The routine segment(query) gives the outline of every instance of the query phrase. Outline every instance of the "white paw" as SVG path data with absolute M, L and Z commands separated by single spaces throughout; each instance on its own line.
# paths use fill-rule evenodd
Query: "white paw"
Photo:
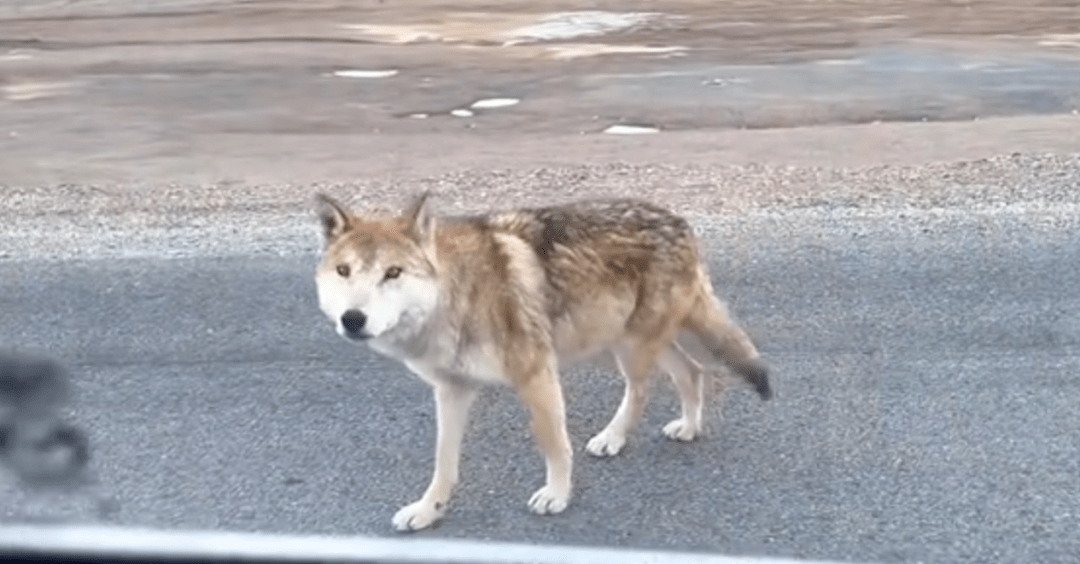
M 586 450 L 591 454 L 598 457 L 614 456 L 618 454 L 626 443 L 626 437 L 615 433 L 608 429 L 605 429 L 599 433 L 588 441 L 586 445 Z
M 395 530 L 399 532 L 409 532 L 427 528 L 443 517 L 445 513 L 445 504 L 430 503 L 424 500 L 420 500 L 404 507 L 395 514 L 392 521 Z
M 664 426 L 662 430 L 663 434 L 670 439 L 682 442 L 689 442 L 694 440 L 698 433 L 698 426 L 691 424 L 686 418 L 680 418 L 670 422 Z
M 570 495 L 569 492 L 561 492 L 547 484 L 532 495 L 528 503 L 529 507 L 534 513 L 541 514 L 556 514 L 562 512 L 567 507 Z

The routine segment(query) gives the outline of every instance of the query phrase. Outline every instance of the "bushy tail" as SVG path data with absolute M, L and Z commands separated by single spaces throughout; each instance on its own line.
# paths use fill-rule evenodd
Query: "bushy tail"
M 773 396 L 768 377 L 768 368 L 747 334 L 731 319 L 723 302 L 716 298 L 712 291 L 707 276 L 703 275 L 700 284 L 699 298 L 684 322 L 684 328 L 696 335 L 715 358 L 723 362 L 752 385 L 762 399 L 767 400 Z

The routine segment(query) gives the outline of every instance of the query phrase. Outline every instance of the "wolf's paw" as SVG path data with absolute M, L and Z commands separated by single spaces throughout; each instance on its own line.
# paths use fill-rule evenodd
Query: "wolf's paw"
M 664 435 L 670 439 L 682 442 L 689 442 L 694 440 L 698 433 L 698 428 L 685 418 L 680 418 L 670 422 L 663 427 L 662 431 Z
M 533 494 L 528 503 L 530 510 L 538 514 L 556 514 L 562 512 L 567 507 L 570 497 L 569 492 L 562 492 L 550 485 L 546 485 Z
M 590 439 L 586 445 L 586 451 L 595 456 L 600 457 L 613 456 L 618 454 L 626 443 L 626 437 L 613 432 L 609 429 L 605 429 Z
M 443 517 L 445 513 L 445 504 L 430 503 L 424 500 L 420 500 L 404 507 L 395 514 L 392 521 L 395 530 L 399 532 L 409 532 L 428 528 Z

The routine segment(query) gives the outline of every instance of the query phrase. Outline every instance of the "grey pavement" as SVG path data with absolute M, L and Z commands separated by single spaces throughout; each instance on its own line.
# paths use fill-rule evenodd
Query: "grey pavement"
M 615 408 L 620 387 L 610 368 L 601 363 L 571 370 L 565 376 L 570 432 L 578 449 L 575 502 L 563 516 L 529 515 L 524 502 L 542 478 L 541 459 L 529 441 L 525 415 L 508 390 L 491 389 L 475 409 L 465 451 L 463 480 L 445 524 L 418 537 L 712 551 L 724 554 L 888 562 L 1070 562 L 1080 551 L 1080 445 L 1077 441 L 1080 301 L 1074 280 L 1080 245 L 1076 211 L 1063 205 L 1049 208 L 1004 207 L 993 213 L 950 213 L 946 210 L 879 213 L 839 208 L 695 218 L 708 244 L 715 280 L 775 367 L 776 400 L 763 404 L 746 391 L 733 391 L 701 440 L 689 445 L 670 443 L 658 431 L 678 405 L 669 384 L 661 385 L 627 451 L 613 460 L 593 460 L 579 450 Z M 399 367 L 337 337 L 316 307 L 311 276 L 315 250 L 281 256 L 210 256 L 169 259 L 8 260 L 0 263 L 0 342 L 53 353 L 73 369 L 78 390 L 74 419 L 87 427 L 94 442 L 98 486 L 80 494 L 4 491 L 3 520 L 71 521 L 151 527 L 345 535 L 390 535 L 389 516 L 422 491 L 430 471 L 434 433 L 433 408 L 426 386 Z

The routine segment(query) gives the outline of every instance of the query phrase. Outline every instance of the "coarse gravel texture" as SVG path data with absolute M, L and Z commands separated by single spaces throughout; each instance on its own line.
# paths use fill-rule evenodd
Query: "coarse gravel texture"
M 908 166 L 886 165 L 854 169 L 759 165 L 695 166 L 610 164 L 503 170 L 469 170 L 417 178 L 374 178 L 349 184 L 213 185 L 80 186 L 62 185 L 40 189 L 0 187 L 0 204 L 7 212 L 0 230 L 0 259 L 19 260 L 32 258 L 175 257 L 242 255 L 292 255 L 310 253 L 318 249 L 318 232 L 313 215 L 312 195 L 321 190 L 353 205 L 401 205 L 412 195 L 429 190 L 437 196 L 436 204 L 442 213 L 474 213 L 500 207 L 536 206 L 588 197 L 640 196 L 664 204 L 679 213 L 723 223 L 732 231 L 752 231 L 777 217 L 834 219 L 887 217 L 904 214 L 930 221 L 978 221 L 978 217 L 1005 212 L 1035 223 L 1053 221 L 1060 229 L 1080 221 L 1080 155 L 1026 155 L 1018 153 L 969 161 Z

